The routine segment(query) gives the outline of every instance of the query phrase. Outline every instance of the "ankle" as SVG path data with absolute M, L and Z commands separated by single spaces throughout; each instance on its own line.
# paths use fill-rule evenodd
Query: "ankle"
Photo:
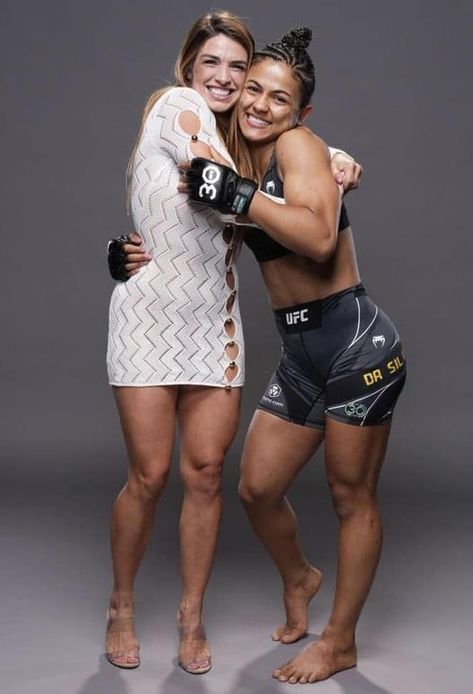
M 134 609 L 134 600 L 133 593 L 128 591 L 127 592 L 114 590 L 110 598 L 109 604 L 109 608 L 113 611 L 123 612 L 124 611 L 128 612 L 133 613 Z
M 202 601 L 200 598 L 184 597 L 181 600 L 179 605 L 178 616 L 179 621 L 190 621 L 195 624 L 199 624 L 201 622 L 202 612 Z
M 353 628 L 343 627 L 328 623 L 321 634 L 320 640 L 324 641 L 331 644 L 339 650 L 348 651 L 355 649 L 355 633 Z
M 307 587 L 313 574 L 318 571 L 308 564 L 304 564 L 291 572 L 290 576 L 285 577 L 283 580 L 284 589 L 288 590 Z

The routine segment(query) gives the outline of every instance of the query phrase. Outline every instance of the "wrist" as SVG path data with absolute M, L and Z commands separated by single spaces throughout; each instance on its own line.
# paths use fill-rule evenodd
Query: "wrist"
M 239 177 L 237 182 L 236 189 L 231 205 L 231 209 L 232 213 L 240 217 L 246 216 L 248 212 L 254 196 L 258 188 L 257 184 L 252 180 L 241 177 Z
M 335 156 L 340 155 L 345 158 L 352 162 L 356 161 L 353 157 L 343 150 L 342 150 L 338 148 L 329 147 L 330 159 L 332 160 Z

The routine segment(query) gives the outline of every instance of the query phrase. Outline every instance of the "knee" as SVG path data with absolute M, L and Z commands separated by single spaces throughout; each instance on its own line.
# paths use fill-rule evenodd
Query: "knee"
M 151 466 L 150 469 L 135 471 L 131 472 L 128 482 L 128 487 L 133 494 L 141 500 L 146 501 L 150 501 L 157 500 L 161 494 L 167 481 L 169 470 L 154 469 Z
M 220 494 L 221 488 L 221 481 L 223 465 L 223 456 L 211 456 L 203 457 L 186 462 L 181 469 L 181 473 L 186 493 L 200 496 L 209 499 L 215 498 Z
M 339 481 L 329 482 L 334 509 L 340 521 L 350 520 L 355 514 L 369 512 L 376 506 L 376 499 L 373 493 L 367 488 L 363 486 L 344 483 Z
M 239 484 L 238 491 L 240 499 L 243 505 L 248 508 L 262 504 L 269 504 L 277 502 L 279 500 L 273 498 L 274 495 L 271 493 L 270 489 L 259 483 L 242 477 Z

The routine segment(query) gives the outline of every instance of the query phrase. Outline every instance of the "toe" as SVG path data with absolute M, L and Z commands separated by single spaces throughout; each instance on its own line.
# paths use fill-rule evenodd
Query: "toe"
M 298 640 L 303 636 L 305 632 L 302 630 L 291 630 L 287 632 L 281 637 L 281 642 L 282 642 L 287 644 L 292 643 Z
M 273 677 L 278 678 L 281 676 L 286 674 L 285 671 L 287 664 L 285 665 L 275 669 L 273 672 Z
M 203 659 L 193 659 L 185 663 L 180 663 L 184 670 L 190 673 L 197 673 L 205 672 L 209 670 L 211 666 L 210 658 L 205 658 Z
M 280 670 L 280 673 L 278 677 L 279 680 L 284 682 L 291 681 L 291 679 L 295 674 L 295 672 L 294 667 L 289 666 L 289 663 L 287 666 L 283 666 Z

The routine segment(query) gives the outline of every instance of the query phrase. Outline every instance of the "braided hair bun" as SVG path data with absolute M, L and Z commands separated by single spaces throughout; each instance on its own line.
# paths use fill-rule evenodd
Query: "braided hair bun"
M 281 44 L 296 51 L 302 51 L 307 49 L 311 42 L 312 38 L 312 30 L 308 27 L 302 27 L 293 29 L 286 33 L 281 39 Z
M 279 40 L 268 44 L 259 50 L 254 55 L 253 64 L 258 63 L 266 59 L 271 59 L 275 61 L 282 62 L 290 67 L 295 77 L 300 81 L 302 90 L 300 108 L 304 108 L 309 103 L 314 91 L 315 83 L 315 72 L 313 63 L 307 49 L 312 39 L 312 30 L 308 27 L 294 28 L 288 32 Z

